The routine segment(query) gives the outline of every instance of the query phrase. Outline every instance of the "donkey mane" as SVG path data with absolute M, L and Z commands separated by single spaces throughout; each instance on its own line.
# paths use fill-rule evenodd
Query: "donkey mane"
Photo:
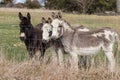
M 76 26 L 71 26 L 70 23 L 63 19 L 61 19 L 64 23 L 65 25 L 66 23 L 67 27 L 68 25 L 71 30 L 69 30 L 75 33 L 76 31 L 83 32 L 89 31 L 90 30 L 86 27 L 82 25 L 75 27 Z M 87 29 L 85 31 L 82 29 Z M 61 26 L 63 27 L 62 24 Z M 79 30 L 80 29 L 82 30 Z
M 98 29 L 100 28 L 93 30 L 88 31 L 86 32 L 82 32 L 80 31 L 77 33 L 87 35 L 89 34 L 100 33 L 100 32 L 103 33 L 105 31 L 103 30 L 108 30 L 113 32 L 114 30 L 110 27 L 101 27 L 103 28 Z M 62 19 L 62 21 L 66 23 L 69 27 L 70 28 L 71 28 L 75 33 L 77 29 L 81 28 L 81 29 L 85 28 L 83 25 L 76 27 L 71 26 L 66 20 Z

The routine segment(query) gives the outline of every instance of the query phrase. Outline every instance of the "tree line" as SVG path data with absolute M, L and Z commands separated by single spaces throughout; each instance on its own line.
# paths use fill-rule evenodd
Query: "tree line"
M 108 11 L 116 11 L 116 0 L 48 0 L 46 3 L 46 8 L 53 9 L 58 9 L 68 12 L 73 12 L 76 11 L 74 12 L 85 13 L 96 13 Z
M 46 5 L 45 7 L 49 9 L 58 9 L 68 12 L 74 12 L 83 13 L 87 13 L 91 14 L 92 13 L 96 13 L 108 11 L 116 11 L 116 0 L 47 0 Z
M 4 2 L 0 3 L 5 7 L 12 7 L 23 8 L 27 7 L 25 8 L 40 8 L 41 6 L 38 1 L 39 0 L 26 0 L 26 2 L 25 3 L 21 3 L 13 4 L 13 0 L 4 0 Z
M 74 12 L 87 14 L 88 12 L 88 14 L 97 13 L 101 13 L 107 11 L 112 11 L 116 12 L 117 10 L 116 2 L 119 1 L 120 1 L 120 0 L 44 0 L 45 4 L 45 5 L 44 7 L 48 9 L 56 9 L 61 10 L 65 12 Z M 34 1 L 28 0 L 25 1 L 27 2 L 23 4 L 21 3 L 17 4 L 18 7 L 24 6 L 28 8 L 40 8 L 41 6 L 37 0 L 32 0 Z M 5 1 L 4 3 L 6 4 L 11 2 L 12 4 L 12 0 L 3 0 Z

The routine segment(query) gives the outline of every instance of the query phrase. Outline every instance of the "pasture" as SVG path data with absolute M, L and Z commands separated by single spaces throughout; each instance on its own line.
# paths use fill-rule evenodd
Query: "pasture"
M 0 8 L 0 56 L 0 80 L 97 80 L 119 80 L 120 78 L 120 61 L 119 56 L 120 58 L 120 51 L 117 55 L 116 60 L 117 64 L 116 65 L 116 69 L 115 73 L 111 74 L 107 72 L 107 65 L 106 67 L 107 60 L 105 56 L 104 58 L 104 54 L 100 54 L 92 57 L 96 58 L 95 59 L 95 62 L 91 68 L 90 69 L 90 70 L 85 71 L 83 68 L 79 70 L 77 74 L 70 71 L 66 62 L 66 66 L 64 69 L 59 67 L 53 63 L 51 63 L 47 65 L 44 63 L 40 63 L 40 61 L 32 61 L 27 59 L 27 51 L 24 44 L 20 41 L 19 36 L 19 23 L 18 12 L 22 12 L 25 16 L 27 12 L 30 12 L 31 16 L 32 20 L 31 18 L 32 23 L 34 26 L 41 22 L 41 18 L 44 17 L 46 18 L 51 16 L 51 12 L 53 11 L 46 10 L 34 9 L 35 10 L 23 9 L 14 9 L 4 8 Z M 82 15 L 66 13 L 62 13 L 64 19 L 70 23 L 71 25 L 76 26 L 83 25 L 91 29 L 93 29 L 103 27 L 111 27 L 117 31 L 120 36 L 120 16 L 106 16 L 90 15 L 86 15 L 80 14 Z M 50 56 L 51 54 L 49 49 L 48 49 L 46 54 L 46 58 Z

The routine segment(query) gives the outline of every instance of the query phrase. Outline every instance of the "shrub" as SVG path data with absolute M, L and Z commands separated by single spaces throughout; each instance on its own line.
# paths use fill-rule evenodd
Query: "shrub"
M 26 5 L 22 3 L 18 3 L 17 5 L 16 3 L 14 7 L 21 8 L 27 7 L 26 6 Z
M 40 8 L 41 7 L 38 1 L 37 0 L 31 1 L 32 0 L 27 0 L 26 3 L 27 8 L 33 8 L 31 9 L 36 8 Z

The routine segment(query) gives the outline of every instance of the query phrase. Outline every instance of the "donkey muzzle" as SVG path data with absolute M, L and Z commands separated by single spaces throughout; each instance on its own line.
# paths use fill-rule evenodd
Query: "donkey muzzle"
M 22 41 L 25 41 L 26 38 L 24 37 L 20 37 L 21 42 Z
M 47 43 L 49 41 L 46 40 L 42 40 L 43 43 Z
M 20 37 L 21 41 L 24 41 L 26 38 L 25 33 L 21 32 L 23 33 L 20 33 Z
M 50 39 L 55 40 L 57 39 L 56 36 L 54 36 Z

